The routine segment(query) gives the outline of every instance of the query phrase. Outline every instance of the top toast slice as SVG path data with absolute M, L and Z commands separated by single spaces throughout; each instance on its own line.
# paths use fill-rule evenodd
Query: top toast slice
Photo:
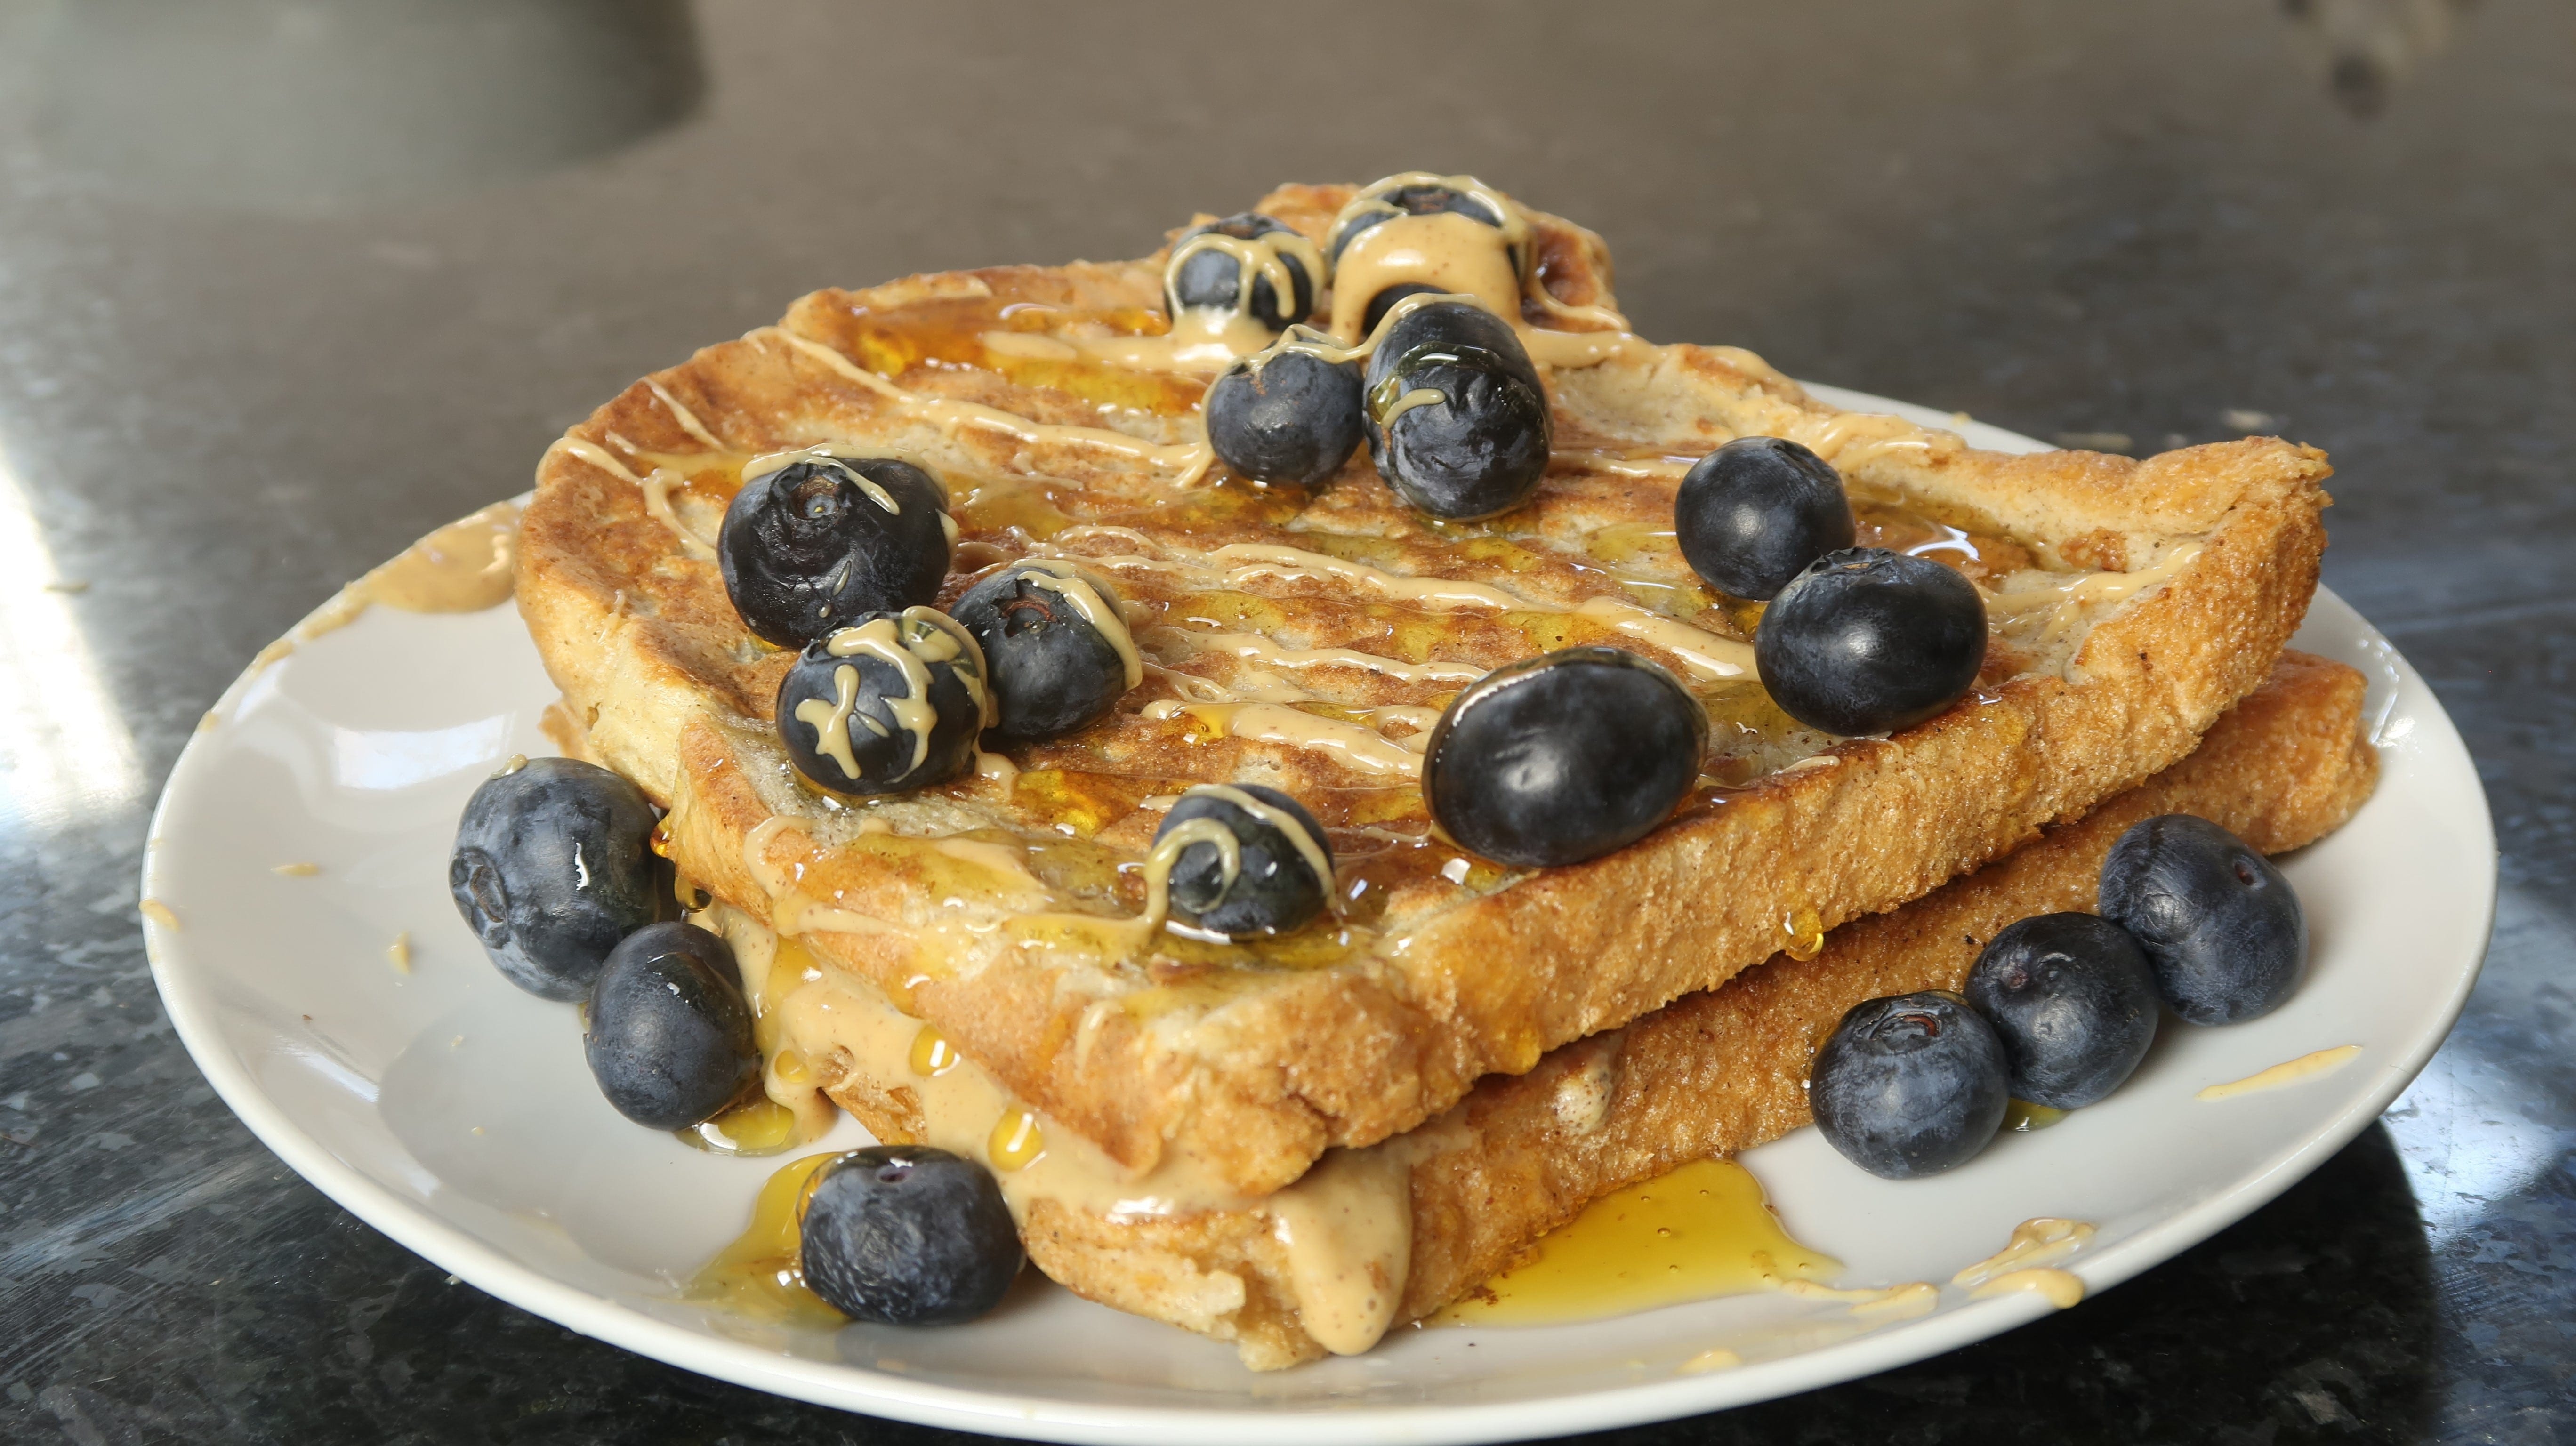
M 1285 1186 L 1329 1146 L 1371 1144 L 1445 1109 L 1485 1073 L 1526 1071 L 1547 1049 L 1632 1019 L 1856 916 L 1897 906 L 2182 758 L 2219 713 L 2259 683 L 2305 611 L 2322 550 L 2323 454 L 2265 438 L 2150 457 L 1979 452 L 1949 433 L 1827 407 L 1749 353 L 1539 329 L 1558 451 L 1534 502 L 1486 524 L 1429 524 L 1396 503 L 1361 452 L 1311 497 L 1207 470 L 1195 411 L 1206 379 L 1135 364 L 1133 341 L 1162 331 L 1157 261 L 1136 263 L 958 272 L 800 299 L 784 321 L 634 384 L 549 450 L 522 526 L 518 601 L 589 750 L 669 804 L 672 853 L 693 880 L 876 982 L 1041 1112 L 1142 1176 L 1180 1156 L 1248 1196 Z M 945 599 L 1008 557 L 1076 556 L 1115 584 L 1150 668 L 1112 717 L 954 784 L 867 803 L 828 798 L 794 781 L 772 731 L 772 698 L 790 656 L 753 641 L 731 609 L 706 544 L 751 455 L 827 442 L 918 459 L 946 479 L 963 536 Z M 1702 589 L 1669 536 L 1680 464 L 1737 435 L 1798 439 L 1845 473 L 1869 544 L 1917 548 L 1956 564 L 1986 591 L 1994 636 L 1979 687 L 1945 715 L 1886 739 L 1835 740 L 1797 728 L 1743 672 L 1753 610 Z M 1423 730 L 1449 695 L 1486 668 L 1580 641 L 1627 647 L 1675 667 L 1716 723 L 1704 782 L 1669 823 L 1630 849 L 1574 868 L 1514 872 L 1465 855 L 1430 830 L 1413 773 Z M 1115 927 L 1139 908 L 1138 863 L 1168 796 L 1205 781 L 1262 781 L 1297 795 L 1332 833 L 1342 917 L 1274 941 L 1226 944 Z M 1523 320 L 1611 316 L 1607 254 L 1590 233 L 1530 212 L 1541 286 Z M 1318 238 L 1349 188 L 1286 187 L 1260 208 Z

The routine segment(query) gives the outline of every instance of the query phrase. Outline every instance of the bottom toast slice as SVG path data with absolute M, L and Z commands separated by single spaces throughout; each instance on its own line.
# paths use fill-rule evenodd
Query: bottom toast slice
M 1123 1180 L 1096 1150 L 1020 1110 L 994 1082 L 869 986 L 776 941 L 746 915 L 720 905 L 711 919 L 734 938 L 764 1031 L 772 1096 L 823 1093 L 888 1142 L 937 1144 L 995 1164 L 1032 1259 L 1046 1274 L 1087 1298 L 1235 1343 L 1246 1366 L 1267 1370 L 1372 1345 L 1390 1326 L 1424 1317 L 1501 1272 L 1598 1197 L 1708 1156 L 1733 1154 L 1809 1123 L 1804 1087 L 1813 1053 L 1848 1008 L 1870 997 L 1961 985 L 1983 942 L 2020 917 L 2094 907 L 2099 863 L 2132 822 L 2171 811 L 2208 817 L 2269 853 L 2303 846 L 2343 823 L 2372 792 L 2378 760 L 2361 733 L 2362 676 L 2342 664 L 2288 651 L 2265 684 L 2214 725 L 2194 755 L 2013 854 L 1906 907 L 1835 929 L 1812 960 L 1777 957 L 1722 986 L 1548 1054 L 1526 1075 L 1489 1077 L 1441 1117 L 1372 1148 L 1332 1150 L 1301 1182 L 1265 1198 L 1239 1200 L 1177 1160 L 1146 1181 Z

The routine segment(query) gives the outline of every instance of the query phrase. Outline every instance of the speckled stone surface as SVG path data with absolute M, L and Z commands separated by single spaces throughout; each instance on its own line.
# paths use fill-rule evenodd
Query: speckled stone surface
M 2328 577 L 2428 673 L 2478 757 L 2503 841 L 2503 908 L 2486 976 L 2446 1051 L 2386 1119 L 2316 1175 L 2231 1231 L 2066 1315 L 1914 1368 L 1746 1410 L 1619 1434 L 1632 1442 L 2576 1442 L 2576 666 L 2576 485 L 2576 11 L 2554 0 L 2341 0 L 1526 7 L 1357 5 L 859 9 L 810 0 L 375 3 L 0 0 L 0 879 L 0 1438 L 15 1442 L 921 1442 L 939 1434 L 739 1392 L 575 1336 L 447 1279 L 329 1203 L 260 1148 L 204 1086 L 158 1010 L 131 910 L 146 810 L 196 715 L 255 650 L 340 583 L 433 525 L 521 486 L 546 439 L 637 374 L 773 317 L 801 290 L 964 264 L 1136 254 L 1195 209 L 1235 210 L 1279 178 L 1365 178 L 1413 166 L 1472 171 L 1610 237 L 1628 310 L 1648 335 L 1748 344 L 1793 373 L 1963 410 L 2021 431 L 2114 449 L 2272 429 L 2327 447 L 2339 465 Z

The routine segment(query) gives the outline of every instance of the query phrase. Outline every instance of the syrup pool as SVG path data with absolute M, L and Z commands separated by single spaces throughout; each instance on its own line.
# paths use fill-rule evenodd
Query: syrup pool
M 1685 1302 L 1778 1289 L 1790 1281 L 1824 1281 L 1839 1272 L 1841 1263 L 1792 1239 L 1773 1213 L 1755 1176 L 1731 1160 L 1711 1159 L 1691 1163 L 1661 1177 L 1608 1195 L 1541 1240 L 1527 1260 L 1432 1316 L 1429 1324 L 1548 1325 L 1603 1319 Z

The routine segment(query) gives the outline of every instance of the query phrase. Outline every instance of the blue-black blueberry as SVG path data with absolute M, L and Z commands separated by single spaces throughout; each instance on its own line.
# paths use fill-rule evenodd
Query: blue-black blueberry
M 2287 1000 L 2300 981 L 2308 936 L 2302 906 L 2287 878 L 2261 853 L 2215 822 L 2174 813 L 2141 821 L 2123 834 L 2104 861 L 2099 880 L 2099 911 L 2135 937 L 2154 968 L 2158 989 L 2168 1006 L 2187 1022 L 2207 1025 L 2239 1022 L 2266 1014 Z
M 947 782 L 972 769 L 981 732 L 994 720 L 985 661 L 974 635 L 951 617 L 922 606 L 858 619 L 807 645 L 782 678 L 774 709 L 778 733 L 796 772 L 817 786 L 844 794 L 869 795 L 911 790 Z
M 1204 408 L 1210 444 L 1230 471 L 1266 483 L 1312 486 L 1334 475 L 1362 440 L 1362 387 L 1357 369 L 1284 342 L 1256 356 L 1236 363 L 1209 386 Z
M 977 639 L 986 666 L 997 718 L 991 731 L 1014 741 L 1034 741 L 1073 732 L 1109 712 L 1119 697 L 1141 679 L 1141 661 L 1121 614 L 1119 596 L 1105 579 L 1060 560 L 1031 558 L 1009 564 L 975 584 L 950 608 L 951 616 Z
M 955 529 L 941 483 L 920 468 L 898 459 L 803 454 L 779 469 L 749 478 L 726 509 L 717 544 L 719 567 L 730 599 L 747 626 L 758 636 L 781 647 L 798 647 L 864 615 L 931 603 L 936 598 L 951 559 Z
M 1581 862 L 1622 848 L 1664 822 L 1698 778 L 1708 735 L 1707 714 L 1671 672 L 1636 654 L 1600 646 L 1576 646 L 1495 670 L 1454 697 L 1430 733 L 1421 782 L 1428 811 L 1455 842 L 1487 858 L 1512 865 L 1555 866 Z
M 1718 591 L 1746 599 L 1768 601 L 1820 556 L 1854 546 L 1856 523 L 1839 473 L 1810 449 L 1779 437 L 1751 436 L 1731 440 L 1706 455 L 1684 475 L 1675 500 L 1677 546 L 1694 571 Z
M 1983 663 L 1988 635 L 1983 597 L 1962 574 L 1935 561 L 1877 548 L 1852 548 L 1824 554 L 1796 576 L 1766 607 L 1756 630 L 1756 661 L 1761 680 L 1780 709 L 1810 727 L 1841 736 L 1887 733 L 1912 726 L 1945 711 L 1972 687 Z
M 1386 325 L 1370 358 L 1364 380 L 1363 424 L 1373 462 L 1383 479 L 1410 507 L 1442 520 L 1474 520 L 1508 511 L 1527 501 L 1547 471 L 1553 422 L 1544 388 L 1521 342 L 1506 322 L 1468 301 L 1420 303 Z
M 1814 1058 L 1808 1100 L 1820 1132 L 1845 1157 L 1882 1179 L 1906 1179 L 1938 1173 L 1968 1161 L 1997 1134 L 2008 1107 L 2008 1064 L 1997 1032 L 1958 995 L 1943 990 L 1868 1000 L 1849 1010 Z
M 1387 316 L 1398 303 L 1412 296 L 1442 294 L 1440 287 L 1416 282 L 1405 282 L 1388 286 L 1378 291 L 1369 301 L 1363 311 L 1361 332 L 1363 336 L 1374 335 Z
M 612 952 L 591 988 L 584 1034 L 585 1056 L 607 1100 L 630 1120 L 658 1129 L 682 1129 L 711 1118 L 749 1090 L 760 1077 L 761 1061 L 733 953 L 722 937 L 687 923 L 655 923 L 630 935 Z
M 489 779 L 471 796 L 459 820 L 449 869 L 450 895 L 499 971 L 525 990 L 556 1001 L 582 998 L 619 940 L 675 910 L 666 869 L 647 847 L 657 816 L 638 787 L 607 769 L 567 758 L 539 758 Z
M 1266 235 L 1296 235 L 1293 229 L 1272 217 L 1255 212 L 1245 212 L 1188 229 L 1176 240 L 1165 283 L 1167 308 L 1176 316 L 1184 309 L 1206 308 L 1232 312 L 1240 308 L 1274 332 L 1311 314 L 1319 279 L 1309 275 L 1304 261 L 1289 248 L 1278 248 L 1274 253 L 1288 277 L 1292 293 L 1283 306 L 1273 282 L 1256 264 L 1245 308 L 1242 261 L 1231 249 L 1212 245 L 1190 246 L 1192 239 L 1208 234 L 1251 243 Z
M 1263 785 L 1200 785 L 1187 790 L 1166 814 L 1154 835 L 1157 846 L 1179 841 L 1168 873 L 1170 906 L 1203 928 L 1229 935 L 1281 933 L 1301 927 L 1324 911 L 1334 875 L 1329 841 L 1316 819 L 1291 796 Z M 1220 828 L 1235 841 L 1231 859 L 1221 840 L 1202 836 Z
M 2092 914 L 2065 912 L 2022 919 L 1999 931 L 1981 952 L 1966 981 L 1965 996 L 1992 1025 L 2003 1046 L 2010 1070 L 2010 1093 L 2016 1098 L 2057 1109 L 2073 1109 L 2099 1102 L 2133 1074 L 2152 1043 L 2159 1015 L 2155 975 L 2135 939 L 2119 926 Z
M 848 1152 L 820 1165 L 808 1186 L 800 1220 L 800 1265 L 805 1284 L 827 1303 L 856 1320 L 897 1325 L 956 1325 L 982 1316 L 999 1303 L 1023 1264 L 1023 1251 L 1015 1224 L 995 1178 L 983 1166 L 928 1146 L 879 1146 Z

